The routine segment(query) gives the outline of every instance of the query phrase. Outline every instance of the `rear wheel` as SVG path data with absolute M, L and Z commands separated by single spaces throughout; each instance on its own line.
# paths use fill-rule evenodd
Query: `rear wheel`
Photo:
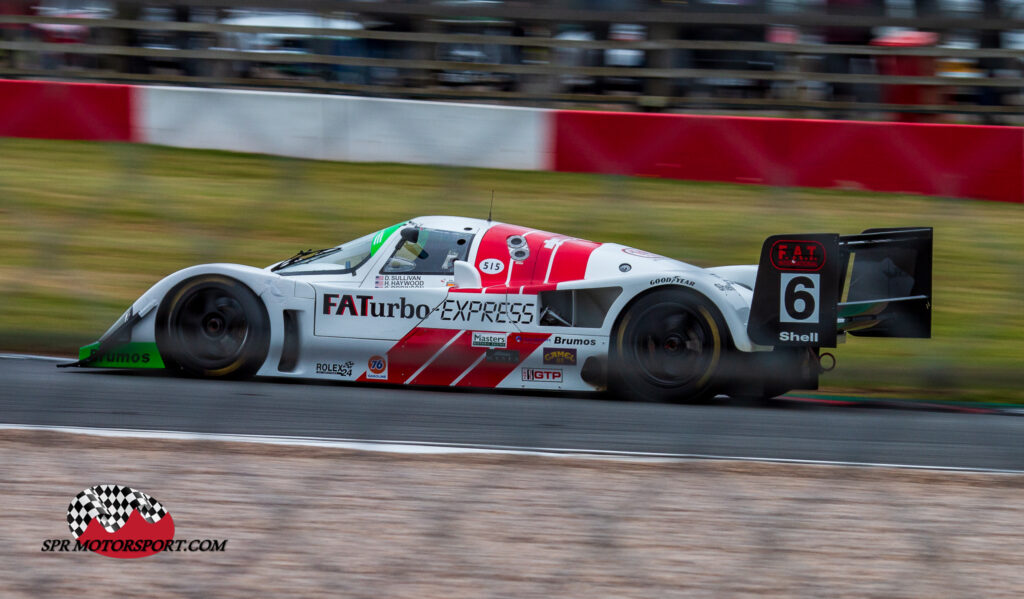
M 694 402 L 710 399 L 715 393 L 716 376 L 724 350 L 728 345 L 727 330 L 716 307 L 708 300 L 695 292 L 683 289 L 664 289 L 652 292 L 642 297 L 629 307 L 616 328 L 612 353 L 611 389 L 621 396 L 635 401 Z
M 176 286 L 166 295 L 157 312 L 156 342 L 162 357 L 168 367 L 190 376 L 242 378 L 252 376 L 262 364 L 268 353 L 270 332 L 269 319 L 265 306 L 248 286 L 232 278 L 216 275 L 205 275 L 186 280 Z

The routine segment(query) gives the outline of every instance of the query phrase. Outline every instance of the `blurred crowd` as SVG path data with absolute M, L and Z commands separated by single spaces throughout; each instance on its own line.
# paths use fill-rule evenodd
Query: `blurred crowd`
M 565 95 L 706 100 L 710 105 L 769 100 L 779 106 L 831 101 L 844 110 L 855 104 L 912 104 L 932 106 L 1017 106 L 1020 93 L 1017 87 L 986 85 L 994 79 L 1021 79 L 1024 63 L 1011 52 L 995 52 L 995 57 L 964 50 L 1019 50 L 1024 57 L 1024 30 L 908 27 L 916 19 L 943 17 L 1012 25 L 1024 16 L 1024 0 L 573 0 L 501 2 L 497 0 L 439 0 L 402 3 L 366 0 L 359 12 L 311 12 L 301 10 L 301 3 L 281 1 L 281 9 L 231 7 L 103 0 L 0 0 L 0 14 L 83 18 L 83 24 L 1 23 L 2 40 L 108 44 L 170 51 L 165 55 L 124 57 L 49 51 L 9 53 L 0 62 L 10 68 L 110 71 L 148 76 L 175 75 L 209 78 L 332 82 L 349 87 L 493 90 L 559 98 Z M 645 11 L 740 15 L 768 15 L 763 19 L 724 23 L 687 23 L 685 17 L 665 23 L 589 19 L 573 23 L 538 17 L 530 10 L 537 7 L 627 15 Z M 932 47 L 948 50 L 949 56 L 889 56 L 868 53 L 788 52 L 750 46 L 749 42 L 827 46 L 838 45 L 883 48 Z M 188 31 L 98 28 L 84 20 L 98 19 L 264 26 L 267 31 Z M 594 47 L 590 45 L 523 46 L 507 43 L 509 37 L 542 38 L 572 42 L 687 40 L 722 43 L 713 48 Z M 181 58 L 172 50 L 220 50 L 268 53 L 268 61 Z M 349 65 L 276 61 L 270 53 L 368 58 L 367 64 Z M 944 86 L 892 85 L 870 78 L 875 75 L 954 77 L 958 83 Z M 380 11 L 381 5 L 414 4 L 464 8 L 466 16 L 432 16 L 421 11 Z M 449 35 L 444 43 L 360 37 L 356 31 Z M 785 15 L 817 14 L 823 18 L 813 25 L 786 24 Z M 558 71 L 484 68 L 480 65 L 555 65 Z M 645 70 L 655 68 L 688 73 L 678 77 L 644 77 Z M 473 64 L 474 68 L 419 68 L 446 62 Z M 758 78 L 759 73 L 802 73 L 804 77 Z M 865 75 L 836 82 L 820 74 Z M 875 17 L 869 26 L 848 17 Z M 485 43 L 487 35 L 506 40 L 501 43 Z M 612 75 L 591 67 L 614 67 Z M 772 24 L 773 15 L 784 24 Z

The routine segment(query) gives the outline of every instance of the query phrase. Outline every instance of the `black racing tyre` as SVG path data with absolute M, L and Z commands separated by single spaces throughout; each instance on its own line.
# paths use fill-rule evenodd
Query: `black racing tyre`
M 716 375 L 729 342 L 728 332 L 717 308 L 707 299 L 696 292 L 681 288 L 666 288 L 647 293 L 629 306 L 614 331 L 611 358 L 610 386 L 612 391 L 621 397 L 635 401 L 674 402 L 696 403 L 712 398 L 716 391 Z
M 254 375 L 266 358 L 269 349 L 270 329 L 269 317 L 265 306 L 249 287 L 237 280 L 221 275 L 203 275 L 188 279 L 176 285 L 164 298 L 157 311 L 156 332 L 157 347 L 168 369 L 185 375 L 214 378 L 245 378 Z

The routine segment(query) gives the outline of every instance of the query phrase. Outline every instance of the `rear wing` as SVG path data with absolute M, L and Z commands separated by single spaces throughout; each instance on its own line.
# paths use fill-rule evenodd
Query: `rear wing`
M 762 249 L 748 326 L 748 334 L 756 344 L 775 346 L 835 347 L 839 333 L 870 337 L 927 338 L 931 336 L 932 262 L 932 228 L 889 228 L 864 230 L 860 235 L 814 234 L 778 235 L 767 238 Z

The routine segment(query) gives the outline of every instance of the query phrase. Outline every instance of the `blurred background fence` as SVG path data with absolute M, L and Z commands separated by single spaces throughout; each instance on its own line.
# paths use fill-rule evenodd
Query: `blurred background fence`
M 0 76 L 207 86 L 284 89 L 390 97 L 485 101 L 549 107 L 581 107 L 660 111 L 742 112 L 758 114 L 1006 123 L 1019 123 L 1024 107 L 1020 92 L 1024 81 L 1024 3 L 1013 0 L 619 0 L 500 1 L 188 0 L 169 2 L 85 0 L 5 0 L 0 3 Z

